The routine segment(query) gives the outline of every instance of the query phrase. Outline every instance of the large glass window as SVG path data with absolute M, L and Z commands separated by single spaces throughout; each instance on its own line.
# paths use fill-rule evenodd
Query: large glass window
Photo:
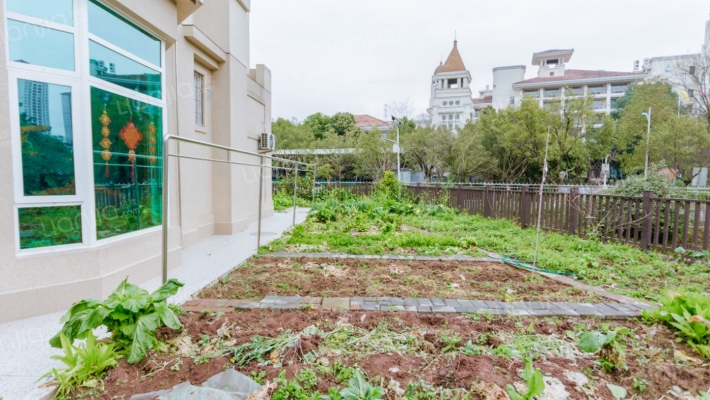
M 17 13 L 44 20 L 52 23 L 73 26 L 73 11 L 72 0 L 7 0 L 7 11 Z
M 123 87 L 161 99 L 161 74 L 158 72 L 109 49 L 93 41 L 89 41 L 90 63 L 90 69 L 91 75 Z
M 90 1 L 88 5 L 89 19 L 89 32 L 157 66 L 161 66 L 161 42 L 156 38 L 94 1 Z
M 198 72 L 194 71 L 195 109 L 195 124 L 200 127 L 204 126 L 204 76 Z
M 8 19 L 8 37 L 10 61 L 66 70 L 74 70 L 74 42 L 73 34 L 41 26 Z
M 72 111 L 72 92 L 70 87 L 35 81 L 18 79 L 20 134 L 22 153 L 22 170 L 24 195 L 29 196 L 62 195 L 72 195 L 76 194 L 74 163 Z
M 62 206 L 60 207 L 43 207 L 19 208 L 18 212 L 20 243 L 20 249 L 27 249 L 68 244 L 82 243 L 82 233 L 81 206 Z
M 97 88 L 91 87 L 91 111 L 96 211 L 97 238 L 101 239 L 160 225 L 162 220 L 162 109 L 157 107 Z

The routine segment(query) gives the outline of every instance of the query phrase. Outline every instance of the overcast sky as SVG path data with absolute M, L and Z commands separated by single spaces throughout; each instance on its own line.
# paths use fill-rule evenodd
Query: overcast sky
M 251 64 L 267 64 L 272 72 L 273 117 L 296 118 L 300 120 L 318 111 L 328 114 L 343 111 L 383 118 L 383 104 L 409 99 L 416 113 L 423 113 L 428 106 L 430 78 L 441 60 L 446 58 L 451 50 L 456 29 L 461 56 L 473 79 L 474 97 L 492 81 L 492 68 L 509 65 L 527 65 L 526 77 L 536 76 L 538 69 L 530 64 L 533 52 L 556 48 L 574 48 L 575 52 L 567 68 L 632 71 L 634 60 L 646 58 L 699 52 L 710 10 L 710 1 L 694 0 L 382 0 L 253 0 L 251 17 Z

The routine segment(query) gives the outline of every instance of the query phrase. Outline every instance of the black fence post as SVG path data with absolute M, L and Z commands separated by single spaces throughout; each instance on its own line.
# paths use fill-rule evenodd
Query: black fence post
M 459 210 L 463 210 L 464 207 L 463 190 L 462 191 L 463 186 L 460 182 L 457 186 L 456 195 L 456 200 L 455 202 L 456 206 Z
M 530 204 L 529 189 L 529 185 L 523 185 L 521 190 L 520 211 L 520 222 L 522 228 L 527 228 L 530 224 Z
M 493 200 L 493 196 L 492 187 L 491 185 L 486 185 L 485 189 L 484 198 L 484 217 L 488 218 L 492 218 L 493 214 L 492 204 Z
M 641 234 L 641 248 L 644 250 L 648 250 L 650 247 L 652 234 L 653 216 L 653 198 L 654 192 L 651 190 L 644 190 L 643 195 L 643 201 L 642 206 L 643 214 Z

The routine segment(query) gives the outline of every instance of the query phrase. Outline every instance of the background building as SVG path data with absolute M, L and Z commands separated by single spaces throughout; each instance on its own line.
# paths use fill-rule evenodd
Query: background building
M 471 93 L 471 74 L 466 68 L 457 47 L 457 43 L 455 39 L 453 48 L 445 62 L 440 64 L 436 69 L 432 79 L 431 87 L 430 106 L 427 111 L 430 117 L 430 123 L 436 126 L 447 126 L 453 130 L 463 126 L 467 120 L 473 118 L 473 103 Z

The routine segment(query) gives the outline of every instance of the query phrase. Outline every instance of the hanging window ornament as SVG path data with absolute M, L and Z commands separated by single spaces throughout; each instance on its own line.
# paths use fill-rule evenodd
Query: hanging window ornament
M 125 143 L 129 150 L 128 155 L 128 159 L 131 164 L 131 183 L 135 183 L 135 173 L 134 175 L 135 167 L 136 155 L 135 150 L 139 143 L 143 140 L 143 136 L 137 129 L 135 125 L 132 121 L 132 115 L 129 121 L 119 133 L 120 137 Z
M 99 118 L 99 120 L 102 124 L 101 134 L 103 135 L 103 139 L 99 143 L 103 150 L 101 153 L 101 157 L 105 162 L 105 174 L 106 178 L 109 178 L 109 162 L 112 157 L 112 154 L 109 150 L 112 143 L 109 138 L 110 132 L 108 126 L 111 122 L 111 120 L 108 116 L 106 106 L 105 106 L 102 114 Z

